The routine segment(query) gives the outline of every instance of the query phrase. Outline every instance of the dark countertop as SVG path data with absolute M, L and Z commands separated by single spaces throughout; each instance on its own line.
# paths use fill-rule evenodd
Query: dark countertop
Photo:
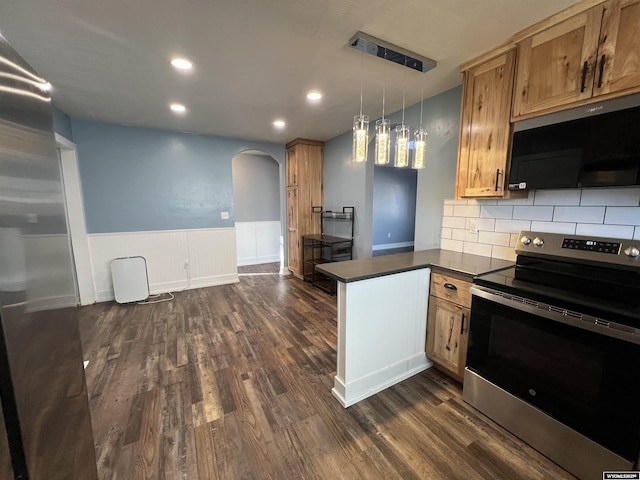
M 407 253 L 403 253 L 384 256 L 323 264 L 315 266 L 318 271 L 336 280 L 346 283 L 429 267 L 438 267 L 470 276 L 471 277 L 511 266 L 515 263 L 510 261 L 440 249 L 434 249 Z

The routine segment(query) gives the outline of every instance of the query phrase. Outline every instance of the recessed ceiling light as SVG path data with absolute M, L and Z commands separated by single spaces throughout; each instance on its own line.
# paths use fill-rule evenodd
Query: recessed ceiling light
M 281 120 L 277 120 L 273 122 L 273 125 L 277 128 L 284 128 L 286 124 L 285 121 Z
M 316 91 L 312 91 L 307 94 L 307 99 L 311 100 L 312 101 L 318 101 L 322 98 L 322 94 Z
M 171 60 L 171 64 L 176 68 L 182 70 L 188 70 L 192 69 L 193 65 L 192 62 L 186 59 L 182 58 L 175 58 Z
M 184 105 L 176 103 L 172 103 L 170 106 L 170 109 L 174 112 L 178 113 L 182 113 L 186 112 L 186 108 Z

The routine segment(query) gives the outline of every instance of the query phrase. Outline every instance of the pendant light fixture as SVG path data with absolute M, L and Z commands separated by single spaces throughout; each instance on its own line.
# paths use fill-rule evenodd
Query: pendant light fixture
M 414 142 L 414 150 L 412 168 L 415 169 L 424 169 L 425 167 L 427 140 L 427 132 L 423 128 L 423 116 L 424 90 L 422 90 L 421 97 L 421 102 L 420 125 L 419 129 L 415 131 Z
M 401 125 L 398 125 L 395 129 L 395 152 L 394 165 L 395 167 L 404 168 L 409 165 L 409 143 L 410 131 L 409 127 L 405 125 L 404 121 L 405 103 L 405 91 L 403 91 L 403 97 L 402 120 Z
M 367 161 L 368 155 L 369 131 L 369 116 L 362 114 L 363 102 L 363 67 L 364 51 L 361 52 L 361 65 L 360 114 L 355 116 L 354 115 L 353 132 L 353 139 L 352 160 L 357 163 L 363 163 Z
M 384 81 L 383 86 L 382 113 L 382 118 L 376 121 L 376 132 L 375 155 L 375 164 L 380 165 L 388 165 L 390 158 L 390 121 L 384 118 L 386 85 L 385 68 L 383 64 L 383 77 Z M 385 52 L 385 61 L 386 59 L 386 50 Z

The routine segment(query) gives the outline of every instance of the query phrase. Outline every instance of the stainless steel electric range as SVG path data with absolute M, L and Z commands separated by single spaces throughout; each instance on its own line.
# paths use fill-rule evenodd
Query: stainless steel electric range
M 601 479 L 604 471 L 638 469 L 640 445 L 640 241 L 532 232 L 522 232 L 516 249 L 517 261 L 514 267 L 480 276 L 474 280 L 467 365 L 464 378 L 463 399 L 578 477 L 584 479 Z

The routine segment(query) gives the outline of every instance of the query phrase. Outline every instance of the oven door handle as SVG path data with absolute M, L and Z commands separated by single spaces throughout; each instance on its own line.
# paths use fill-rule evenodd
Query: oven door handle
M 489 301 L 564 324 L 585 330 L 604 335 L 624 341 L 640 345 L 640 330 L 624 325 L 603 320 L 593 316 L 570 311 L 548 304 L 515 296 L 518 299 L 513 299 L 511 295 L 485 287 L 475 285 L 470 288 L 471 294 Z

